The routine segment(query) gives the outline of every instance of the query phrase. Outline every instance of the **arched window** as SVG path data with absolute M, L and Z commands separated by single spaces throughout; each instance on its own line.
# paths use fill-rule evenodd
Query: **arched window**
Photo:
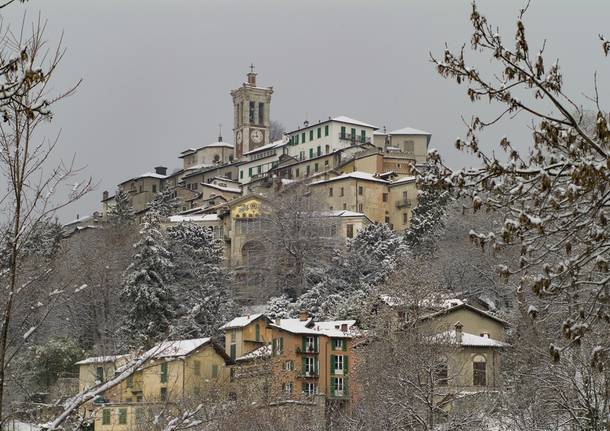
M 484 356 L 480 355 L 476 355 L 473 359 L 473 386 L 487 386 L 486 377 L 486 360 Z

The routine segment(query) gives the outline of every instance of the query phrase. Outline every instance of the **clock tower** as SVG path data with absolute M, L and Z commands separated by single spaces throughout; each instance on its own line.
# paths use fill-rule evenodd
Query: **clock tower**
M 233 99 L 234 109 L 234 127 L 233 127 L 235 147 L 235 155 L 236 159 L 241 159 L 243 154 L 269 143 L 270 137 L 270 102 L 273 91 L 273 87 L 258 87 L 256 83 L 256 78 L 257 74 L 254 71 L 254 65 L 250 65 L 250 71 L 247 75 L 247 82 L 230 93 Z

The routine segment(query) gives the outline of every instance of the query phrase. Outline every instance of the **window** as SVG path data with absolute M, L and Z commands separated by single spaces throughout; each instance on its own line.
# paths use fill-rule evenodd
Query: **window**
M 285 361 L 284 366 L 284 370 L 287 371 L 293 371 L 294 369 L 294 362 L 291 360 L 287 360 L 289 361 Z
M 299 135 L 297 135 L 299 134 L 295 135 L 295 145 L 298 145 L 299 143 Z
M 288 382 L 283 384 L 283 392 L 287 395 L 291 395 L 292 393 L 292 382 Z
M 333 188 L 331 188 L 333 187 L 329 188 L 329 197 L 332 197 L 333 195 Z
M 312 356 L 304 356 L 303 359 L 303 371 L 306 376 L 312 376 L 316 374 L 316 358 Z
M 317 392 L 317 387 L 315 383 L 303 383 L 302 390 L 305 395 L 311 396 L 316 394 Z
M 321 154 L 321 146 L 317 146 L 317 156 L 321 156 L 322 152 Z
M 254 124 L 255 120 L 255 102 L 251 101 L 249 103 L 249 122 L 250 124 Z
M 97 367 L 96 370 L 96 381 L 103 382 L 104 380 L 104 368 L 102 367 Z
M 218 373 L 219 369 L 218 365 L 214 364 L 213 366 L 212 364 L 212 378 L 216 378 L 218 377 Z
M 197 376 L 201 376 L 201 363 L 199 360 L 195 360 L 194 363 L 194 375 Z
M 141 185 L 139 185 L 139 192 L 142 192 L 143 190 L 143 186 Z
M 334 374 L 343 374 L 344 366 L 344 356 L 342 355 L 336 355 L 338 356 L 333 356 L 333 366 Z
M 193 190 L 197 190 L 198 186 L 198 185 L 197 183 L 193 183 L 191 189 Z
M 160 382 L 163 383 L 167 383 L 168 379 L 168 364 L 166 363 L 162 363 L 160 366 Z
M 345 139 L 346 137 L 346 128 L 345 126 L 341 126 L 340 138 L 341 138 Z
M 331 390 L 333 395 L 336 396 L 344 396 L 344 378 L 342 377 L 333 377 L 331 380 Z
M 278 355 L 283 353 L 283 345 L 284 345 L 283 341 L 283 337 L 280 337 L 273 340 L 273 342 L 272 351 L 273 349 L 274 354 Z
M 310 130 L 309 135 L 309 139 L 311 142 L 314 138 L 314 133 L 313 128 L 312 130 Z
M 255 339 L 258 343 L 260 340 L 260 325 L 257 323 L 255 327 Z
M 347 207 L 346 203 L 343 203 L 343 210 L 346 210 L 347 208 Z
M 298 177 L 300 176 L 299 169 L 300 168 L 296 168 L 295 171 L 295 176 Z
M 354 234 L 353 224 L 347 224 L 347 238 L 353 238 Z
M 353 140 L 357 139 L 356 138 L 356 129 L 354 128 L 351 129 L 351 134 L 350 138 Z
M 304 131 L 301 135 L 302 141 L 302 143 L 305 143 L 306 141 L 306 134 Z
M 310 166 L 308 166 L 310 165 L 306 166 L 306 176 L 309 176 L 310 174 Z
M 326 125 L 325 126 L 324 132 L 325 136 L 328 136 L 329 134 L 329 127 L 330 126 Z
M 366 140 L 366 132 L 365 130 L 361 130 L 361 134 L 360 139 L 363 144 Z
M 135 409 L 135 421 L 136 423 L 140 423 L 144 422 L 144 408 L 140 407 L 139 407 Z
M 344 340 L 340 338 L 334 338 L 332 342 L 332 346 L 333 350 L 346 350 L 344 349 L 345 343 L 344 345 Z
M 317 162 L 314 164 L 314 172 L 318 172 L 319 170 L 319 166 Z
M 360 186 L 358 188 L 358 195 L 363 195 L 363 188 L 364 187 Z
M 166 401 L 167 399 L 167 389 L 166 387 L 162 387 L 161 389 L 160 387 L 160 398 L 162 401 Z
M 403 213 L 403 224 L 408 224 L 408 213 L 404 212 L 406 213 Z
M 240 170 L 240 179 L 243 179 L 243 170 Z
M 262 165 L 258 165 L 260 166 L 257 166 L 257 173 L 259 174 L 261 173 L 261 169 Z
M 390 224 L 390 218 L 387 214 L 385 217 L 385 220 L 384 220 L 386 224 Z
M 340 196 L 343 197 L 344 195 L 344 189 L 342 186 L 340 189 Z
M 321 138 L 321 128 L 317 128 L 317 138 Z
M 404 142 L 404 148 L 406 153 L 409 154 L 413 154 L 414 152 L 414 141 L 410 140 L 408 140 Z
M 263 125 L 264 123 L 264 104 L 263 102 L 259 102 L 258 107 L 258 123 L 259 125 Z
M 314 157 L 314 150 L 315 149 L 311 148 L 309 150 L 309 157 L 310 159 Z
M 230 357 L 233 359 L 237 358 L 236 357 L 236 345 L 237 344 L 234 343 L 230 344 Z
M 326 168 L 327 167 L 329 166 L 329 160 L 325 160 L 324 164 Z
M 486 361 L 485 357 L 481 355 L 478 355 L 473 358 L 473 386 L 486 386 Z
M 134 384 L 133 375 L 129 375 L 127 379 L 127 387 L 129 388 L 133 388 Z
M 122 425 L 126 425 L 127 423 L 127 409 L 125 408 L 119 408 L 118 411 L 118 423 Z
M 252 177 L 253 173 L 253 169 L 251 166 L 249 169 L 249 176 Z
M 358 211 L 362 213 L 363 211 L 363 205 L 364 204 L 360 203 L 358 205 Z
M 325 145 L 325 154 L 328 154 L 330 151 L 330 147 L 329 145 Z
M 103 409 L 102 414 L 102 424 L 105 425 L 110 425 L 111 421 L 111 410 L 109 409 Z
M 157 186 L 153 184 L 152 187 L 152 192 L 155 193 L 157 192 Z
M 300 151 L 299 156 L 299 160 L 301 160 L 301 161 L 305 159 L 305 151 Z
M 383 193 L 382 196 L 382 200 L 383 202 L 387 202 L 388 200 L 388 193 Z

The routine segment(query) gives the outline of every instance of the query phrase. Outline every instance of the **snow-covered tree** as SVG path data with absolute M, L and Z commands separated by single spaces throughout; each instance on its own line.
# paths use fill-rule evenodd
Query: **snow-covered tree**
M 552 345 L 552 355 L 557 358 L 566 346 L 579 344 L 580 339 L 600 325 L 607 334 L 610 329 L 609 286 L 610 226 L 607 208 L 610 200 L 608 189 L 610 174 L 610 133 L 609 120 L 602 109 L 597 91 L 589 100 L 596 113 L 596 128 L 588 133 L 585 112 L 564 89 L 564 78 L 558 60 L 548 61 L 545 54 L 546 42 L 540 42 L 540 49 L 535 50 L 526 36 L 525 15 L 527 7 L 519 14 L 514 35 L 507 42 L 473 3 L 470 19 L 473 27 L 471 46 L 476 55 L 488 55 L 495 70 L 487 74 L 468 63 L 464 49 L 454 52 L 446 48 L 441 56 L 433 60 L 440 75 L 466 85 L 468 98 L 473 102 L 497 102 L 501 109 L 498 115 L 488 120 L 475 115 L 469 125 L 465 139 L 457 139 L 456 148 L 473 153 L 482 164 L 478 168 L 453 170 L 444 164 L 438 152 L 433 150 L 429 152 L 429 159 L 437 164 L 442 175 L 430 179 L 429 183 L 451 188 L 470 198 L 474 211 L 481 209 L 500 211 L 504 217 L 504 224 L 490 233 L 471 231 L 470 237 L 476 245 L 497 248 L 516 247 L 522 255 L 511 265 L 497 265 L 498 272 L 504 279 L 517 278 L 519 299 L 527 308 L 525 292 L 530 291 L 548 304 L 541 311 L 552 316 L 566 301 L 571 315 L 557 325 L 556 334 L 561 343 Z M 502 137 L 490 153 L 479 142 L 480 131 L 519 114 L 531 117 L 533 143 L 526 152 L 513 145 L 509 136 Z M 610 51 L 610 43 L 601 36 L 603 52 L 607 56 Z M 610 353 L 610 338 L 601 347 Z M 496 149 L 505 150 L 506 158 L 499 157 Z
M 149 211 L 144 218 L 140 233 L 140 240 L 134 245 L 135 251 L 130 265 L 125 272 L 123 279 L 122 297 L 125 305 L 125 314 L 124 335 L 130 345 L 147 347 L 166 336 L 176 312 L 175 298 L 171 283 L 174 277 L 174 267 L 171 254 L 167 247 L 167 242 L 161 228 L 158 214 L 154 211 Z
M 223 265 L 223 244 L 221 240 L 214 239 L 213 233 L 207 228 L 191 223 L 181 223 L 167 229 L 168 239 L 174 265 L 174 284 L 176 293 L 181 309 L 179 318 L 176 323 L 177 331 L 186 336 L 193 337 L 215 335 L 222 324 L 234 317 L 236 308 L 232 290 L 230 273 Z
M 176 213 L 179 207 L 179 203 L 177 199 L 174 194 L 174 190 L 171 188 L 166 188 L 166 189 L 157 194 L 154 199 L 150 202 L 148 207 L 150 211 L 156 212 L 158 216 L 163 218 L 172 215 Z
M 404 238 L 405 243 L 411 252 L 416 255 L 431 254 L 435 249 L 435 243 L 438 236 L 444 227 L 447 215 L 447 207 L 451 200 L 450 192 L 441 188 L 424 184 L 418 188 L 417 206 L 413 209 L 411 221 L 409 228 L 405 231 Z M 426 176 L 426 169 L 421 174 Z
M 115 203 L 108 211 L 108 219 L 110 223 L 117 225 L 127 225 L 133 222 L 135 217 L 133 209 L 127 193 L 117 189 L 114 199 Z
M 270 298 L 267 303 L 264 314 L 271 319 L 282 318 L 288 318 L 292 317 L 294 304 L 287 295 L 280 295 L 282 296 L 274 297 Z

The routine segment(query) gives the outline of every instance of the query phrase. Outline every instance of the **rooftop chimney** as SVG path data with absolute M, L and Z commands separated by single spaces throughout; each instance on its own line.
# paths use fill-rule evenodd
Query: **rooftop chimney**
M 461 322 L 459 321 L 457 322 L 456 322 L 454 326 L 455 326 L 456 340 L 457 344 L 461 345 L 463 340 L 463 326 Z
M 306 311 L 300 311 L 298 315 L 299 319 L 299 321 L 307 321 L 309 317 L 308 312 Z
M 304 126 L 305 128 L 308 127 L 309 123 L 309 121 L 307 120 L 304 121 Z
M 484 338 L 490 338 L 490 336 L 489 332 L 484 332 L 480 335 Z
M 161 166 L 159 166 L 154 168 L 155 169 L 155 173 L 159 175 L 167 175 L 167 167 Z
M 341 325 L 341 331 L 344 332 L 348 332 L 348 325 L 344 323 L 342 324 Z
M 109 196 L 109 192 L 107 191 L 103 191 L 103 200 L 107 200 Z
M 280 318 L 276 318 L 275 321 L 275 325 L 279 325 L 278 326 L 281 324 L 281 320 Z

